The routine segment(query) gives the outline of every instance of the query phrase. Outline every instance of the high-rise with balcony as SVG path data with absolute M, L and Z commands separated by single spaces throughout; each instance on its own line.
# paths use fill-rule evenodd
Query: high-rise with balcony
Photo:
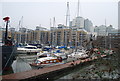
M 79 16 L 77 17 L 70 22 L 70 27 L 73 29 L 77 29 L 75 28 L 80 29 L 84 28 L 84 18 Z
M 94 29 L 93 24 L 89 19 L 85 19 L 84 22 L 84 29 L 89 32 L 94 32 Z

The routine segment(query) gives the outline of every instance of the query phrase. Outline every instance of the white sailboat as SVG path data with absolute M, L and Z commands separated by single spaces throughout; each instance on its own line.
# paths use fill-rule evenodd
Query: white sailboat
M 69 61 L 73 59 L 74 60 L 80 59 L 84 59 L 90 57 L 86 54 L 87 52 L 83 49 L 78 49 L 77 51 L 72 53 L 73 54 L 68 55 L 68 59 L 67 60 Z
M 83 59 L 88 57 L 87 52 L 82 46 L 83 39 L 82 34 L 82 32 L 85 30 L 82 29 L 78 29 L 81 30 L 81 46 L 79 50 L 78 48 L 77 41 L 78 41 L 77 37 L 76 37 L 76 45 L 75 43 L 76 47 L 75 51 L 76 49 L 76 51 L 69 55 L 68 56 L 68 60 L 67 58 L 68 61 L 71 60 Z M 78 8 L 77 17 L 79 17 L 79 3 L 80 5 L 79 0 L 78 1 Z M 77 32 L 76 30 L 76 36 L 77 36 Z

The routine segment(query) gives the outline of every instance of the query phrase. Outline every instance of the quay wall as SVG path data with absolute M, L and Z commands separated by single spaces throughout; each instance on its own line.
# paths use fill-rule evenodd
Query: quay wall
M 65 75 L 63 74 L 68 73 L 72 70 L 75 69 L 79 66 L 83 66 L 87 64 L 96 60 L 100 59 L 102 58 L 96 58 L 98 57 L 94 58 L 91 59 L 89 57 L 88 59 L 82 60 L 82 62 L 79 60 L 74 61 L 76 62 L 71 62 L 63 64 L 53 66 L 44 68 L 42 69 L 33 70 L 17 73 L 15 73 L 7 75 L 2 76 L 3 80 L 3 81 L 8 79 L 17 80 L 24 81 L 29 80 L 27 81 L 32 80 L 41 80 L 41 79 L 45 80 L 46 78 L 46 80 L 50 79 L 54 79 L 52 78 L 58 75 L 62 75 L 60 74 Z M 103 57 L 107 57 L 105 56 L 107 55 L 103 56 Z

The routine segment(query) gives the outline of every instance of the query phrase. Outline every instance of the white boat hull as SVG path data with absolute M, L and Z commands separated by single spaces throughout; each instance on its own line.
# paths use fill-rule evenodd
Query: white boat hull
M 41 49 L 29 49 L 21 48 L 17 48 L 17 52 L 20 53 L 37 53 L 41 51 Z
M 68 56 L 68 60 L 73 59 L 71 60 L 75 59 L 74 60 L 86 58 L 89 56 L 85 53 L 81 52 L 75 52 L 69 55 Z

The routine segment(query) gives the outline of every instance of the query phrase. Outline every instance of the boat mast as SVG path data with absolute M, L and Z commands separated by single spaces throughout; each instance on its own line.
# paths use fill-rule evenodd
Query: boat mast
M 23 17 L 22 15 L 20 22 L 19 20 L 19 25 L 20 37 L 19 43 L 23 42 L 21 41 L 21 37 L 22 31 L 21 33 L 20 28 L 24 27 L 23 26 Z
M 106 18 L 105 21 L 105 50 L 106 48 L 106 41 L 107 43 L 106 37 L 107 33 L 106 22 Z
M 79 17 L 79 0 L 78 1 L 78 6 L 77 13 L 77 17 Z
M 55 31 L 53 31 L 53 45 L 56 46 L 55 37 Z M 56 21 L 54 16 L 53 18 L 53 27 L 54 29 L 56 25 Z
M 5 37 L 5 45 L 7 43 L 8 31 L 8 25 L 10 17 L 9 19 L 9 17 L 6 17 L 2 19 L 6 22 L 6 26 Z
M 51 26 L 51 17 L 50 19 L 50 28 Z
M 78 0 L 78 4 L 77 11 L 77 17 L 81 16 L 80 15 L 80 11 L 81 13 L 80 8 L 80 0 Z M 81 38 L 80 44 L 82 48 L 82 44 L 83 36 L 82 38 L 83 34 L 82 36 L 83 32 L 83 28 L 80 28 L 81 30 L 80 36 Z M 76 42 L 77 43 L 77 39 Z M 78 44 L 76 44 L 76 45 L 77 45 Z
M 55 29 L 56 25 L 56 21 L 54 16 L 53 18 L 53 26 Z

